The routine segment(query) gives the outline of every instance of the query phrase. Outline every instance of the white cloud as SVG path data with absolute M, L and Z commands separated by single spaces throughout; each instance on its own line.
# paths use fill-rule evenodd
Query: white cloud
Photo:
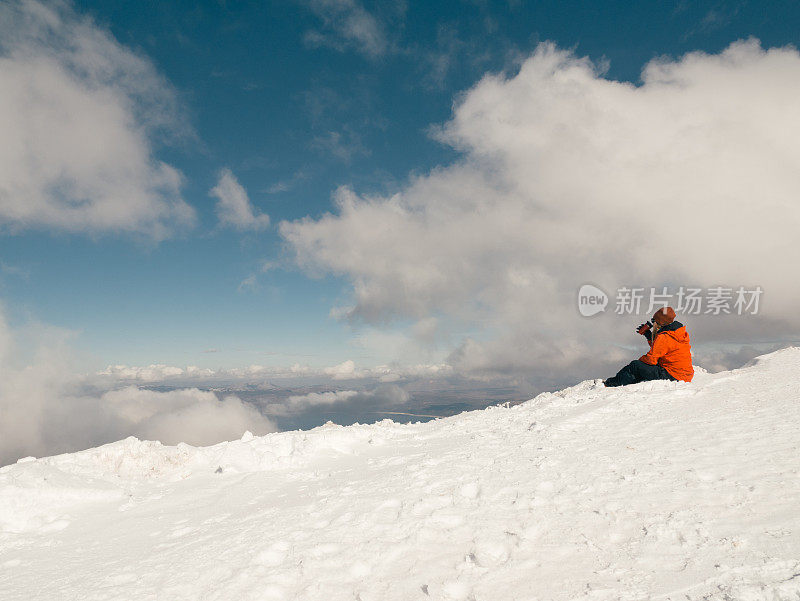
M 293 381 L 300 385 L 313 381 L 318 384 L 341 380 L 352 380 L 390 382 L 407 379 L 448 377 L 453 371 L 446 363 L 387 365 L 358 369 L 351 359 L 334 366 L 321 368 L 313 368 L 298 363 L 282 367 L 255 365 L 239 368 L 213 370 L 194 366 L 182 367 L 159 364 L 140 366 L 112 365 L 86 378 L 85 382 L 101 389 L 117 388 L 127 385 L 152 385 L 161 384 L 173 387 L 212 387 L 223 386 L 230 387 L 262 384 L 268 379 L 280 380 L 290 387 Z
M 435 365 L 444 361 L 448 351 L 447 346 L 448 338 L 441 336 L 442 328 L 436 317 L 429 317 L 420 320 L 416 323 L 404 329 L 397 329 L 377 326 L 369 327 L 358 327 L 350 341 L 351 345 L 364 350 L 369 356 L 378 361 L 396 362 L 404 366 L 404 369 L 421 361 Z
M 282 180 L 276 182 L 267 187 L 265 191 L 269 194 L 278 194 L 292 190 L 301 182 L 309 178 L 309 174 L 306 169 L 301 169 L 294 172 L 289 178 Z
M 679 60 L 659 59 L 644 67 L 641 86 L 609 80 L 588 60 L 543 43 L 514 76 L 488 75 L 459 100 L 452 120 L 439 130 L 439 138 L 465 153 L 462 161 L 413 180 L 402 192 L 390 197 L 361 197 L 347 187 L 336 191 L 336 214 L 280 224 L 281 234 L 293 248 L 298 265 L 312 273 L 329 272 L 352 280 L 354 303 L 348 317 L 380 326 L 393 320 L 421 320 L 442 314 L 477 332 L 453 350 L 449 362 L 466 372 L 525 373 L 551 378 L 568 373 L 594 373 L 636 352 L 613 345 L 613 340 L 634 345 L 637 339 L 619 335 L 623 319 L 606 315 L 590 320 L 578 317 L 574 296 L 582 283 L 597 282 L 612 291 L 621 285 L 760 285 L 765 289 L 762 317 L 726 321 L 725 334 L 707 318 L 690 318 L 691 332 L 718 339 L 738 330 L 745 336 L 767 336 L 783 327 L 796 330 L 800 319 L 794 305 L 800 293 L 800 280 L 786 276 L 786 259 L 799 257 L 795 233 L 800 226 L 799 136 L 800 56 L 794 48 L 763 49 L 753 40 L 734 44 L 718 56 L 692 52 Z
M 266 228 L 269 224 L 270 220 L 268 215 L 254 211 L 246 191 L 240 184 L 229 169 L 222 169 L 217 184 L 209 193 L 218 199 L 216 207 L 217 214 L 221 224 L 243 230 L 251 229 L 258 230 Z
M 245 292 L 254 290 L 257 286 L 257 276 L 254 274 L 252 274 L 247 277 L 241 281 L 237 289 L 240 292 Z
M 125 231 L 143 233 L 159 240 L 177 228 L 193 224 L 195 213 L 181 198 L 181 174 L 173 167 L 154 158 L 156 139 L 187 135 L 188 128 L 182 118 L 174 90 L 147 59 L 122 46 L 108 33 L 74 12 L 68 3 L 43 3 L 31 0 L 0 3 L 0 131 L 4 132 L 0 152 L 0 226 L 13 230 L 34 227 L 45 227 L 77 232 Z
M 4 317 L 0 313 L 0 466 L 26 455 L 41 456 L 87 448 L 133 435 L 141 438 L 157 439 L 166 444 L 185 442 L 202 445 L 240 437 L 245 430 L 262 434 L 277 430 L 274 424 L 254 408 L 231 396 L 220 399 L 213 393 L 192 389 L 160 392 L 129 386 L 119 390 L 94 389 L 72 370 L 68 360 L 73 353 L 67 346 L 63 333 L 42 328 L 41 343 L 28 359 L 16 339 L 17 335 L 6 324 Z M 155 379 L 168 375 L 176 376 L 176 370 L 167 366 L 152 366 L 138 375 L 143 379 Z
M 154 364 L 144 367 L 133 367 L 122 365 L 109 366 L 98 374 L 103 375 L 113 376 L 118 379 L 123 380 L 137 380 L 147 382 L 153 382 L 162 381 L 177 376 L 181 376 L 187 374 L 189 370 L 178 367 L 161 364 Z M 214 372 L 206 370 L 209 375 Z M 203 375 L 199 373 L 195 375 Z
M 107 386 L 117 382 L 131 383 L 138 382 L 147 384 L 162 383 L 167 383 L 171 385 L 187 383 L 192 385 L 209 384 L 219 381 L 238 381 L 244 383 L 267 376 L 274 377 L 289 377 L 306 374 L 309 368 L 298 365 L 287 367 L 270 367 L 259 365 L 251 365 L 247 367 L 215 370 L 193 366 L 181 367 L 162 364 L 153 364 L 144 366 L 110 365 L 95 374 L 99 379 L 101 385 Z M 202 353 L 217 353 L 218 349 L 208 349 Z
M 274 416 L 296 415 L 327 409 L 335 409 L 339 411 L 368 414 L 372 411 L 398 406 L 408 402 L 411 398 L 409 393 L 396 385 L 382 385 L 370 390 L 339 390 L 309 393 L 289 396 L 284 400 L 267 405 L 264 410 Z
M 311 142 L 310 147 L 349 164 L 355 156 L 367 156 L 370 154 L 368 149 L 363 144 L 359 135 L 350 128 L 345 127 L 342 132 L 330 131 L 325 135 L 315 137 Z
M 172 445 L 182 442 L 194 445 L 208 445 L 223 441 L 238 438 L 247 430 L 259 435 L 276 431 L 274 424 L 251 405 L 247 405 L 234 395 L 219 399 L 215 393 L 193 389 L 187 389 L 162 392 L 142 389 L 132 386 L 120 390 L 110 391 L 102 395 L 99 404 L 103 411 L 112 413 L 121 423 L 117 426 L 120 434 L 114 435 L 114 440 L 129 435 L 148 440 L 158 440 L 163 443 Z
M 389 48 L 388 37 L 383 24 L 376 16 L 365 10 L 363 6 L 355 0 L 304 0 L 304 4 L 322 21 L 323 31 L 312 30 L 307 32 L 305 36 L 306 43 L 312 46 L 328 46 L 341 51 L 352 47 L 370 57 L 378 57 L 384 55 Z
M 323 370 L 325 374 L 332 376 L 335 379 L 344 379 L 356 376 L 355 362 L 351 360 L 347 360 L 335 366 L 328 367 Z
M 296 395 L 288 397 L 287 404 L 293 408 L 302 408 L 319 405 L 331 405 L 346 402 L 359 394 L 357 391 L 349 390 L 343 391 L 334 391 L 318 393 L 314 392 L 303 395 Z

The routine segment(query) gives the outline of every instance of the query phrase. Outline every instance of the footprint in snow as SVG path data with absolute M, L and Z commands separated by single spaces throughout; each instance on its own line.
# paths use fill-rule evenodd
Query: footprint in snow
M 400 513 L 402 506 L 402 501 L 397 498 L 392 498 L 386 500 L 376 507 L 369 515 L 368 519 L 372 522 L 380 524 L 393 523 L 396 521 Z
M 479 484 L 475 482 L 471 482 L 461 486 L 459 490 L 460 496 L 469 499 L 476 499 L 480 496 L 481 490 Z
M 435 527 L 446 530 L 456 528 L 464 523 L 464 516 L 460 513 L 456 513 L 446 510 L 441 510 L 435 512 L 426 519 L 426 524 Z
M 362 579 L 368 576 L 372 571 L 370 566 L 364 562 L 359 561 L 352 565 L 349 571 L 350 575 L 355 579 Z
M 412 515 L 416 516 L 429 515 L 435 511 L 452 505 L 452 497 L 449 495 L 440 495 L 427 497 L 418 501 L 412 506 L 411 511 Z
M 253 563 L 267 567 L 276 567 L 282 564 L 287 557 L 290 546 L 287 542 L 281 541 L 276 541 L 258 553 L 253 559 Z
M 510 557 L 511 551 L 510 545 L 506 541 L 500 540 L 484 540 L 476 543 L 470 556 L 477 565 L 481 567 L 497 567 L 507 563 Z

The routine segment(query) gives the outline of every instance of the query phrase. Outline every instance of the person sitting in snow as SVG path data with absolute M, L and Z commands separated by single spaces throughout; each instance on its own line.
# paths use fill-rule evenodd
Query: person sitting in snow
M 645 336 L 650 346 L 649 352 L 625 366 L 613 377 L 604 381 L 605 386 L 611 387 L 627 385 L 644 381 L 663 379 L 674 381 L 680 380 L 690 382 L 694 374 L 691 356 L 690 337 L 684 325 L 675 320 L 675 311 L 670 307 L 664 307 L 654 313 L 652 321 L 638 326 L 637 332 Z

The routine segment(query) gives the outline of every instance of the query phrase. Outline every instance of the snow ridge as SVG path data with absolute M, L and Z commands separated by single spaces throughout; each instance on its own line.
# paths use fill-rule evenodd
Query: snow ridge
M 791 348 L 760 357 L 741 369 L 712 375 L 699 369 L 693 383 L 653 382 L 609 390 L 590 380 L 511 408 L 495 407 L 422 424 L 327 425 L 311 431 L 252 436 L 208 447 L 173 446 L 132 438 L 82 452 L 20 462 L 0 469 L 0 589 L 3 600 L 66 599 L 352 600 L 654 599 L 800 599 L 800 486 L 797 433 L 800 425 L 800 348 Z

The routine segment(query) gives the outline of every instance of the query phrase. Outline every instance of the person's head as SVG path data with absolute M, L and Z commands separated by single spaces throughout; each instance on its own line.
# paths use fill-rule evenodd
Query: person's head
M 670 307 L 665 307 L 656 311 L 653 316 L 653 322 L 660 327 L 662 327 L 673 322 L 676 316 L 674 309 Z

